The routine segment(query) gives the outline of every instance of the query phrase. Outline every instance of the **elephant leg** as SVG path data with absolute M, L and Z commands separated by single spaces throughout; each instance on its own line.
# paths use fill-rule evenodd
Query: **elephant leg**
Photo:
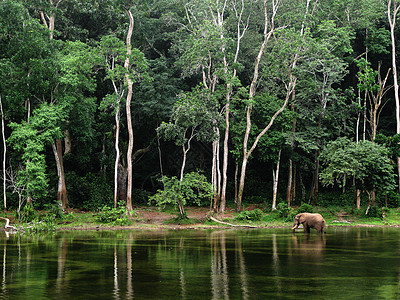
M 303 223 L 304 234 L 305 233 L 310 233 L 310 227 L 305 223 Z

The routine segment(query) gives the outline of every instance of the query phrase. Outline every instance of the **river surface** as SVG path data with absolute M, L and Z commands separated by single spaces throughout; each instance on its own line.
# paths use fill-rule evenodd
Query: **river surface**
M 0 232 L 0 299 L 216 299 L 300 299 L 308 297 L 312 299 L 400 299 L 400 228 L 331 228 L 326 235 L 318 235 L 314 230 L 309 236 L 302 233 L 292 234 L 289 229 L 211 230 L 152 231 L 148 230 L 120 231 L 92 231 L 60 232 L 43 235 L 11 235 L 7 238 L 4 232 Z

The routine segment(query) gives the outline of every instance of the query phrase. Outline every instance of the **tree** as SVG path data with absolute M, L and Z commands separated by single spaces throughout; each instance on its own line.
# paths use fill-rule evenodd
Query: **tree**
M 354 178 L 355 189 L 361 189 L 366 191 L 370 194 L 370 200 L 374 200 L 371 197 L 372 193 L 375 189 L 381 192 L 391 191 L 395 186 L 395 180 L 393 172 L 393 165 L 388 157 L 388 148 L 369 141 L 360 141 L 358 144 L 346 138 L 340 138 L 335 141 L 329 142 L 323 150 L 321 154 L 321 159 L 324 167 L 320 175 L 320 178 L 324 186 L 338 184 L 341 186 L 345 185 L 347 178 Z M 359 203 L 357 203 L 357 208 L 360 208 Z M 372 201 L 372 205 L 376 204 Z
M 396 4 L 396 0 L 389 0 L 387 8 L 387 14 L 390 27 L 391 37 L 391 43 L 392 65 L 392 69 L 394 85 L 394 91 L 396 110 L 396 133 L 400 135 L 400 103 L 399 90 L 397 69 L 396 50 L 395 27 L 398 13 L 400 9 L 400 4 Z M 398 170 L 399 190 L 400 192 L 400 157 L 398 157 L 397 160 Z
M 106 73 L 106 79 L 111 81 L 113 89 L 113 94 L 108 94 L 103 100 L 100 106 L 101 109 L 105 109 L 108 107 L 112 107 L 113 111 L 112 112 L 115 116 L 115 152 L 114 175 L 114 208 L 117 208 L 118 196 L 118 189 L 119 185 L 118 180 L 118 173 L 120 161 L 120 150 L 119 145 L 120 127 L 121 101 L 125 92 L 125 88 L 123 84 L 123 79 L 125 75 L 125 69 L 121 67 L 126 55 L 123 43 L 116 36 L 103 36 L 99 45 L 99 50 L 101 57 L 100 64 L 104 66 Z
M 214 129 L 214 120 L 218 120 L 218 113 L 215 108 L 216 106 L 215 99 L 212 98 L 212 93 L 207 92 L 201 86 L 193 91 L 180 95 L 178 100 L 174 106 L 174 109 L 169 123 L 162 123 L 157 129 L 157 133 L 161 139 L 175 141 L 175 145 L 182 147 L 182 154 L 183 156 L 179 179 L 181 181 L 183 180 L 186 165 L 187 155 L 191 148 L 192 142 L 195 139 L 206 142 L 212 142 L 217 138 Z M 178 201 L 178 207 L 182 215 L 184 215 L 183 201 Z
M 238 197 L 236 205 L 236 210 L 240 212 L 241 208 L 246 174 L 247 164 L 250 156 L 256 147 L 261 138 L 271 127 L 276 119 L 288 105 L 291 96 L 295 89 L 297 81 L 297 76 L 293 73 L 300 58 L 300 54 L 302 49 L 303 40 L 306 28 L 307 18 L 309 14 L 310 4 L 311 0 L 307 0 L 306 6 L 301 24 L 300 32 L 293 34 L 293 30 L 285 30 L 276 27 L 275 20 L 277 17 L 278 11 L 282 4 L 280 1 L 272 0 L 270 4 L 265 0 L 264 3 L 264 20 L 263 41 L 256 56 L 252 78 L 249 88 L 248 102 L 246 110 L 246 128 L 243 140 L 243 155 L 240 178 Z M 249 148 L 249 141 L 251 129 L 251 116 L 253 108 L 253 103 L 256 92 L 257 85 L 259 84 L 259 70 L 261 61 L 268 43 L 274 35 L 278 38 L 280 37 L 279 41 L 276 45 L 288 43 L 290 39 L 291 45 L 296 39 L 299 43 L 291 53 L 288 47 L 282 47 L 277 50 L 287 57 L 281 57 L 281 62 L 283 62 L 283 76 L 279 79 L 281 80 L 285 90 L 281 106 L 270 119 L 266 126 L 259 132 L 251 146 Z
M 371 68 L 369 63 L 364 59 L 357 60 L 357 66 L 361 69 L 358 73 L 358 78 L 359 82 L 358 86 L 360 90 L 366 93 L 369 104 L 369 122 L 371 130 L 371 141 L 375 142 L 379 120 L 380 113 L 385 104 L 386 103 L 382 103 L 384 96 L 391 87 L 392 86 L 386 87 L 386 83 L 390 72 L 389 68 L 384 79 L 382 79 L 381 74 L 381 63 L 379 63 L 377 72 Z
M 213 207 L 215 211 L 225 212 L 226 203 L 227 174 L 228 166 L 230 120 L 230 103 L 235 88 L 241 84 L 237 76 L 238 71 L 242 65 L 238 62 L 242 39 L 248 28 L 248 23 L 245 19 L 245 1 L 223 1 L 192 2 L 188 1 L 185 5 L 187 24 L 183 27 L 185 32 L 184 38 L 180 35 L 176 47 L 182 54 L 177 62 L 182 66 L 184 76 L 199 74 L 202 86 L 221 97 L 221 113 L 225 118 L 225 123 L 223 143 L 222 175 L 221 173 L 220 154 L 221 128 L 214 127 L 218 139 L 212 144 L 213 157 L 211 177 L 215 193 Z M 228 29 L 234 25 L 234 32 Z M 218 208 L 219 199 L 221 202 Z

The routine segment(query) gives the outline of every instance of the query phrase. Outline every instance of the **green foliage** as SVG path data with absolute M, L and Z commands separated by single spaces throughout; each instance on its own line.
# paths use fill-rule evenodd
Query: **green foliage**
M 108 206 L 104 206 L 98 213 L 96 217 L 99 222 L 107 224 L 112 224 L 118 226 L 128 225 L 132 223 L 131 222 L 128 217 L 128 212 L 126 208 L 125 203 L 121 201 L 120 203 L 119 201 L 117 208 L 112 208 Z
M 48 212 L 47 215 L 51 216 L 54 219 L 63 219 L 65 216 L 61 203 L 54 203 L 50 204 L 45 204 L 44 207 Z
M 370 218 L 377 218 L 381 219 L 383 218 L 382 213 L 382 209 L 380 207 L 376 206 L 371 206 L 368 211 L 367 217 L 368 216 Z
M 262 210 L 257 208 L 258 209 L 250 210 L 245 210 L 239 213 L 235 216 L 235 220 L 246 221 L 260 221 L 262 218 L 264 214 Z
M 320 174 L 320 179 L 324 185 L 333 185 L 337 182 L 341 187 L 348 180 L 355 178 L 357 188 L 370 191 L 376 189 L 380 191 L 390 191 L 395 187 L 395 183 L 393 171 L 393 165 L 388 156 L 388 148 L 369 141 L 362 141 L 357 144 L 346 138 L 340 138 L 335 141 L 329 142 L 322 152 L 320 157 L 324 167 Z
M 31 222 L 35 219 L 36 219 L 38 215 L 33 207 L 30 203 L 27 203 L 24 207 L 19 213 L 17 211 L 17 217 L 19 221 L 26 223 Z
M 313 213 L 314 211 L 314 207 L 312 205 L 305 203 L 301 203 L 300 207 L 297 209 L 297 213 L 305 213 L 303 212 Z
M 211 185 L 205 176 L 196 172 L 190 172 L 192 173 L 185 174 L 182 181 L 180 181 L 175 177 L 170 178 L 166 176 L 162 177 L 161 181 L 164 186 L 164 190 L 158 190 L 156 194 L 149 197 L 149 205 L 154 203 L 158 206 L 164 206 L 170 204 L 177 206 L 179 201 L 183 206 L 188 205 L 202 205 L 205 201 L 209 201 L 213 194 Z
M 46 232 L 51 231 L 55 231 L 55 221 L 52 215 L 49 215 L 45 217 L 44 220 L 39 221 L 36 219 L 34 220 L 26 226 L 25 227 L 27 231 L 27 232 L 32 233 Z
M 66 180 L 68 188 L 69 198 L 70 205 L 77 208 L 80 208 L 91 211 L 95 211 L 99 209 L 104 206 L 109 206 L 113 201 L 113 188 L 110 182 L 101 174 L 87 173 L 84 177 L 80 177 L 77 173 L 72 172 L 66 174 Z
M 293 209 L 290 207 L 288 207 L 287 203 L 281 202 L 280 204 L 279 202 L 276 208 L 276 211 L 280 218 L 285 218 L 290 214 Z
M 218 126 L 220 119 L 217 109 L 218 109 L 214 96 L 207 90 L 199 86 L 191 92 L 180 94 L 178 99 L 173 108 L 173 112 L 169 123 L 163 122 L 157 129 L 157 133 L 160 138 L 167 140 L 174 141 L 176 145 L 180 146 L 188 144 L 190 148 L 190 141 L 194 138 L 206 142 L 211 142 L 216 139 L 215 127 Z

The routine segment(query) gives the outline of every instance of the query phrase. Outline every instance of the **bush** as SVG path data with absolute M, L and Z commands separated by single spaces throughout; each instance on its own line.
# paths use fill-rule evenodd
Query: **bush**
M 235 218 L 236 220 L 245 221 L 260 221 L 263 215 L 263 211 L 262 210 L 257 208 L 258 209 L 256 209 L 249 211 L 243 211 L 237 214 Z
M 17 217 L 19 221 L 27 223 L 28 222 L 32 222 L 37 216 L 37 214 L 35 210 L 32 205 L 33 204 L 27 203 L 24 207 L 20 212 L 16 211 L 16 217 Z
M 103 207 L 99 212 L 96 217 L 99 222 L 103 223 L 110 224 L 110 223 L 114 225 L 121 226 L 130 224 L 131 222 L 128 217 L 128 212 L 123 202 L 119 202 L 117 208 L 111 208 L 107 206 L 103 206 Z
M 86 210 L 90 210 L 95 211 L 113 201 L 113 187 L 107 181 L 105 177 L 101 174 L 88 173 L 83 178 L 73 172 L 69 172 L 71 173 L 66 174 L 66 179 L 68 187 L 69 203 L 71 207 L 78 208 L 82 208 Z
M 367 216 L 371 218 L 378 218 L 382 219 L 383 218 L 382 213 L 382 209 L 380 207 L 376 206 L 371 206 L 368 211 L 368 212 Z
M 196 172 L 185 174 L 185 175 L 181 183 L 176 177 L 169 178 L 165 176 L 161 179 L 164 185 L 164 190 L 158 190 L 156 194 L 149 197 L 149 205 L 154 203 L 158 206 L 163 206 L 170 204 L 177 206 L 180 202 L 184 206 L 188 204 L 191 205 L 195 204 L 200 205 L 206 201 L 209 201 L 213 194 L 211 184 L 207 180 L 205 176 Z
M 48 212 L 48 214 L 53 216 L 53 218 L 58 219 L 63 219 L 65 215 L 64 216 L 64 212 L 60 203 L 53 203 L 51 204 L 45 204 L 44 207 Z
M 287 203 L 282 202 L 278 204 L 277 207 L 276 211 L 280 218 L 283 218 L 285 222 L 289 222 L 293 221 L 294 218 L 297 213 L 298 212 L 293 209 L 294 208 L 288 207 Z
M 297 214 L 300 213 L 305 213 L 305 212 L 309 213 L 313 213 L 314 211 L 314 207 L 312 205 L 305 203 L 301 203 L 300 207 L 297 210 Z
M 279 217 L 283 218 L 287 218 L 287 217 L 291 212 L 293 209 L 289 207 L 288 207 L 287 203 L 282 202 L 278 204 L 276 208 L 276 212 L 278 213 Z

